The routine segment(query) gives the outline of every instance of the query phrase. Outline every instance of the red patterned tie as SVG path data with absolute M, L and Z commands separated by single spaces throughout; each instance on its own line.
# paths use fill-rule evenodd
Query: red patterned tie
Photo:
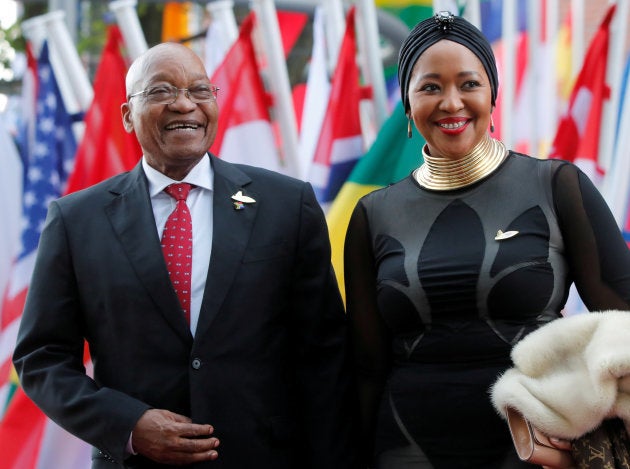
M 191 276 L 192 260 L 192 221 L 186 200 L 192 185 L 185 183 L 170 184 L 163 190 L 177 201 L 175 208 L 168 218 L 163 231 L 161 244 L 170 278 L 183 310 L 186 320 L 190 323 Z

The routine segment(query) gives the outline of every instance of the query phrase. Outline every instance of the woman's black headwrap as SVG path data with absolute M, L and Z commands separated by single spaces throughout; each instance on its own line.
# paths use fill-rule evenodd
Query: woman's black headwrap
M 445 39 L 462 44 L 474 53 L 480 60 L 489 78 L 492 92 L 491 103 L 494 107 L 498 89 L 498 76 L 494 54 L 488 41 L 481 31 L 462 17 L 455 16 L 448 12 L 443 11 L 417 24 L 404 41 L 399 52 L 398 65 L 398 76 L 405 113 L 409 110 L 408 90 L 409 82 L 414 65 L 422 53 L 428 48 L 440 40 Z

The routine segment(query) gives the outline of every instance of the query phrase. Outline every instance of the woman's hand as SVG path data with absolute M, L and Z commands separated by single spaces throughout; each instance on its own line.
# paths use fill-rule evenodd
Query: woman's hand
M 571 449 L 571 441 L 553 437 L 549 437 L 549 442 L 555 447 L 562 450 L 570 451 Z
M 569 451 L 571 450 L 571 441 L 553 437 L 549 437 L 549 443 L 555 447 L 562 450 Z M 543 469 L 568 469 L 564 467 L 562 468 L 556 468 L 552 466 L 543 466 L 542 465 Z

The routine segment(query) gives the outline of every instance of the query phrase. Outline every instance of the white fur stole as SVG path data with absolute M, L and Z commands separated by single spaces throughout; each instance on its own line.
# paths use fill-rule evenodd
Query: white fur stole
M 535 426 L 547 434 L 566 439 L 574 439 L 594 429 L 606 418 L 620 417 L 628 424 L 630 420 L 630 312 L 620 311 L 605 311 L 560 318 L 529 334 L 513 348 L 511 356 L 515 366 L 507 371 L 496 381 L 491 390 L 493 405 L 504 418 L 506 405 L 516 408 Z

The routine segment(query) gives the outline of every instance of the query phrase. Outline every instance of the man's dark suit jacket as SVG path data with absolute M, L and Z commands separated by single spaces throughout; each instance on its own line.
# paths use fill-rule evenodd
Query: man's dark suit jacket
M 148 408 L 162 408 L 191 417 L 195 423 L 211 423 L 220 442 L 218 460 L 193 467 L 222 469 L 343 468 L 352 452 L 349 442 L 350 409 L 345 344 L 345 315 L 330 262 L 330 249 L 325 220 L 309 184 L 262 169 L 224 162 L 210 155 L 214 170 L 213 241 L 209 271 L 195 337 L 189 331 L 167 273 L 152 211 L 147 182 L 140 164 L 133 170 L 51 203 L 13 358 L 25 391 L 55 422 L 100 450 L 93 467 L 122 467 L 128 437 L 137 420 Z M 84 337 L 88 341 L 94 368 L 94 380 L 84 374 L 83 357 Z M 139 456 L 126 459 L 125 468 L 163 467 Z M 239 190 L 256 201 L 236 211 L 231 196 Z

